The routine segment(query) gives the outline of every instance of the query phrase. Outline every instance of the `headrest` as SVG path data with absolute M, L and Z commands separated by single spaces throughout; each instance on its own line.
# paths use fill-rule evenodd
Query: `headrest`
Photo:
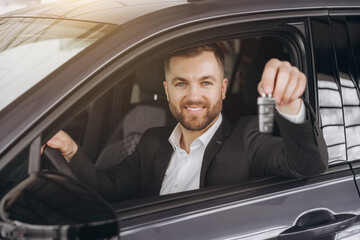
M 243 102 L 246 107 L 250 109 L 257 109 L 257 98 L 259 95 L 257 90 L 257 86 L 261 79 L 264 68 L 266 63 L 272 58 L 276 58 L 282 61 L 290 61 L 290 55 L 285 51 L 287 46 L 286 44 L 276 37 L 265 37 L 261 39 L 259 47 L 259 53 L 252 61 L 248 67 L 243 88 Z
M 163 61 L 161 58 L 159 59 L 151 62 L 151 63 L 144 65 L 140 68 L 138 69 L 136 73 L 137 81 L 142 91 L 149 94 L 156 94 L 162 96 L 166 96 L 165 91 L 163 85 L 163 81 L 165 81 L 165 75 L 164 70 Z

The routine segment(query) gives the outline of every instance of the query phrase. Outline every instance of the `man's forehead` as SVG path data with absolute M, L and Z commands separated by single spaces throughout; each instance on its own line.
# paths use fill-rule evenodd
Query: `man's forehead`
M 216 59 L 214 54 L 211 52 L 204 52 L 196 56 L 187 57 L 181 56 L 175 56 L 170 59 L 170 61 L 169 68 L 170 72 L 183 71 L 210 71 L 217 70 L 217 68 L 214 69 L 214 65 L 219 65 Z
M 216 59 L 215 54 L 211 51 L 204 51 L 198 54 L 189 56 L 177 55 L 171 57 L 169 63 L 170 61 L 170 64 L 175 61 L 190 61 L 198 58 L 205 57 L 216 61 Z
M 206 76 L 213 76 L 214 79 L 221 78 L 221 80 L 224 76 L 223 68 L 216 58 L 215 54 L 211 51 L 204 51 L 194 56 L 174 56 L 169 59 L 169 64 L 167 69 L 165 69 L 165 76 L 167 81 L 172 81 L 177 78 L 181 78 L 190 80 L 190 78 L 196 79 L 200 79 Z

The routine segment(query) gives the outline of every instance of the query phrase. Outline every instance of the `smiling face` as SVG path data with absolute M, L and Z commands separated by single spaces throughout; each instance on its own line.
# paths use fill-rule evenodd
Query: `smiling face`
M 196 56 L 190 57 L 175 56 L 170 59 L 169 66 L 166 72 L 166 81 L 164 85 L 170 109 L 175 118 L 179 121 L 182 127 L 190 131 L 205 131 L 216 121 L 222 109 L 222 101 L 225 97 L 225 93 L 227 84 L 227 79 L 223 79 L 223 71 L 213 52 L 205 51 Z

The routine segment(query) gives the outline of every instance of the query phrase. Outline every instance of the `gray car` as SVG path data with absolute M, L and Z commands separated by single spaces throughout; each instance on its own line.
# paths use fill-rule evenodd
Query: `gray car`
M 135 0 L 111 1 L 74 0 L 42 5 L 10 13 L 0 18 L 0 237 L 7 239 L 244 239 L 360 239 L 360 87 L 360 2 L 355 0 L 288 1 L 284 0 L 258 1 L 228 0 L 181 1 L 177 0 L 157 1 Z M 255 179 L 235 185 L 208 188 L 163 196 L 117 202 L 108 202 L 77 179 L 57 151 L 47 149 L 42 156 L 40 149 L 51 136 L 61 129 L 69 133 L 84 150 L 98 168 L 108 168 L 118 163 L 119 158 L 109 161 L 108 153 L 125 157 L 131 154 L 141 134 L 149 128 L 173 124 L 162 85 L 164 78 L 162 57 L 171 52 L 188 46 L 215 42 L 221 47 L 225 55 L 225 74 L 229 81 L 223 113 L 231 122 L 243 116 L 257 114 L 257 86 L 265 63 L 272 58 L 289 61 L 307 75 L 308 83 L 304 97 L 314 109 L 313 116 L 318 122 L 326 142 L 329 158 L 329 170 L 320 175 L 306 179 L 287 178 L 278 176 Z

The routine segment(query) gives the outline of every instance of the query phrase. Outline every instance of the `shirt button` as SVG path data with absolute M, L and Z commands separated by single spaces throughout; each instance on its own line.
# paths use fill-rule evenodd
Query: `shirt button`
M 175 184 L 175 188 L 178 188 L 178 184 Z

